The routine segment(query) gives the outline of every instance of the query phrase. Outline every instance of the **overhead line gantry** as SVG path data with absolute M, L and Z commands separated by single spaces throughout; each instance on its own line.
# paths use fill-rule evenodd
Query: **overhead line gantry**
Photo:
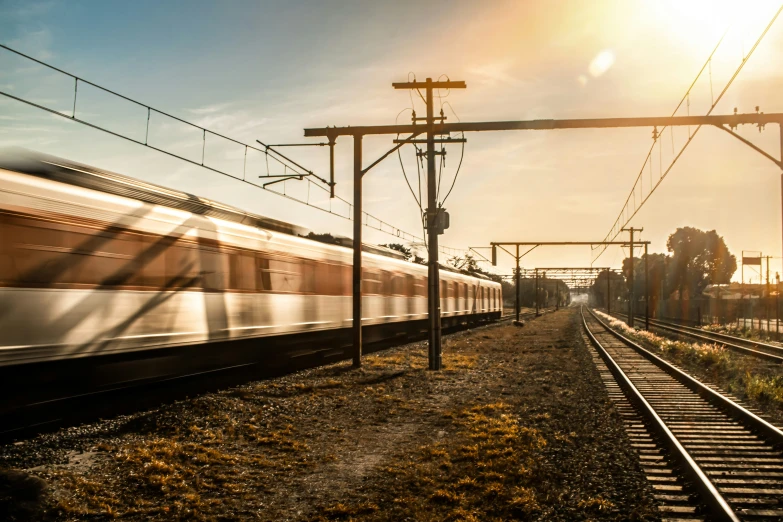
M 435 117 L 433 111 L 433 89 L 448 89 L 467 88 L 464 81 L 436 81 L 428 78 L 423 82 L 416 81 L 391 84 L 396 89 L 426 91 L 427 115 L 422 126 L 416 122 L 422 119 L 414 117 L 411 124 L 368 126 L 308 128 L 304 130 L 305 137 L 327 137 L 329 142 L 331 171 L 330 180 L 334 184 L 334 146 L 339 136 L 352 136 L 354 143 L 354 203 L 355 215 L 360 215 L 362 203 L 362 176 L 386 157 L 407 143 L 413 143 L 419 135 L 426 133 L 428 205 L 425 212 L 429 255 L 428 305 L 429 321 L 429 368 L 435 370 L 441 369 L 441 357 L 439 281 L 437 255 L 437 235 L 446 228 L 448 218 L 444 209 L 438 208 L 434 150 L 437 136 L 448 136 L 452 133 L 494 131 L 617 128 L 712 125 L 727 132 L 774 162 L 781 170 L 781 194 L 783 198 L 783 113 L 738 113 L 727 115 L 608 118 L 570 119 L 548 119 L 513 121 L 446 123 L 444 117 Z M 361 228 L 354 223 L 353 310 L 354 366 L 360 366 L 361 360 Z M 760 129 L 769 124 L 778 124 L 780 128 L 781 158 L 777 159 L 733 132 L 736 127 L 745 124 L 758 125 Z M 406 135 L 408 138 L 395 140 L 395 146 L 364 170 L 362 167 L 362 138 L 369 135 Z M 458 143 L 464 140 L 439 139 L 439 143 Z
M 519 321 L 520 310 L 519 297 L 520 259 L 534 249 L 540 246 L 572 246 L 617 245 L 630 247 L 631 253 L 630 257 L 633 265 L 633 248 L 638 245 L 643 245 L 645 250 L 645 298 L 646 302 L 645 315 L 645 325 L 649 330 L 649 311 L 648 266 L 647 257 L 649 241 L 633 241 L 633 234 L 631 234 L 631 241 L 568 241 L 502 242 L 491 242 L 492 254 L 492 265 L 497 266 L 497 247 L 515 258 L 516 265 L 515 270 L 515 284 L 516 292 L 515 307 L 516 321 Z M 628 325 L 633 327 L 634 305 L 633 292 L 631 292 L 628 308 Z M 543 269 L 536 268 L 536 307 L 538 316 L 538 271 Z M 532 247 L 520 255 L 520 246 L 527 246 Z M 507 250 L 504 246 L 514 246 L 516 249 L 514 254 Z M 630 284 L 633 289 L 633 270 L 630 274 Z

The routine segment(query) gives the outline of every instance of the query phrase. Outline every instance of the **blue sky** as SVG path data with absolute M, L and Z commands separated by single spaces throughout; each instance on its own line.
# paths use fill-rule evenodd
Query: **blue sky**
M 669 114 L 701 66 L 728 21 L 742 19 L 733 29 L 738 38 L 715 58 L 712 89 L 722 87 L 777 2 L 689 2 L 638 0 L 573 0 L 494 2 L 353 2 L 332 0 L 320 2 L 23 2 L 0 0 L 0 42 L 169 113 L 245 142 L 302 142 L 302 128 L 332 125 L 387 124 L 412 103 L 407 94 L 391 89 L 391 82 L 444 74 L 468 82 L 468 90 L 450 93 L 448 101 L 462 120 L 659 115 Z M 463 248 L 500 240 L 589 240 L 602 238 L 616 217 L 650 146 L 650 129 L 479 134 L 468 136 L 464 164 L 448 206 L 453 225 L 441 242 Z M 663 249 L 667 234 L 683 224 L 719 230 L 737 256 L 744 249 L 781 254 L 780 180 L 775 166 L 716 129 L 704 129 L 634 222 L 657 251 Z M 218 176 L 197 167 L 9 100 L 0 100 L 0 145 L 19 145 L 199 194 L 321 231 L 350 235 L 350 223 Z M 783 77 L 779 65 L 783 51 L 783 20 L 778 20 L 716 112 L 751 111 L 756 104 L 766 112 L 783 112 Z M 418 209 L 405 184 L 394 156 L 369 173 L 365 182 L 366 210 L 406 230 L 419 232 Z M 0 52 L 0 90 L 44 100 L 62 109 L 72 102 L 72 84 L 28 67 Z M 145 113 L 81 89 L 78 113 L 130 133 L 143 132 Z M 539 250 L 525 259 L 525 266 L 587 265 L 591 260 L 589 250 Z M 351 144 L 338 141 L 337 175 L 339 195 L 351 199 Z M 193 135 L 160 120 L 154 138 L 191 154 Z M 329 162 L 325 148 L 286 150 L 311 169 L 325 175 Z M 777 128 L 760 134 L 749 127 L 740 132 L 777 155 Z M 364 155 L 369 161 L 390 146 L 391 137 L 367 138 Z M 694 91 L 692 113 L 704 112 L 709 96 L 708 83 Z M 217 149 L 214 157 L 234 166 L 238 158 L 229 148 Z M 456 149 L 448 156 L 445 182 L 450 182 L 459 156 Z M 620 264 L 620 250 L 608 252 L 598 264 Z M 367 231 L 369 241 L 386 242 L 393 238 Z M 415 169 L 411 150 L 403 154 L 409 172 Z

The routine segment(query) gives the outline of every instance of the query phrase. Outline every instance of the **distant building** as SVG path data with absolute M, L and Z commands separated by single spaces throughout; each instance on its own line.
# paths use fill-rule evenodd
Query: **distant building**
M 709 285 L 703 290 L 703 294 L 707 297 L 718 299 L 737 299 L 760 298 L 766 296 L 767 288 L 767 284 L 745 284 L 733 282 L 729 284 L 717 284 Z M 770 291 L 771 295 L 775 295 L 776 289 L 774 284 L 770 284 Z

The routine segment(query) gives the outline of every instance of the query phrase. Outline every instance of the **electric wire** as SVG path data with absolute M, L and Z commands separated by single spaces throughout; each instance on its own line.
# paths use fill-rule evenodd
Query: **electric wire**
M 626 217 L 622 225 L 618 225 L 624 214 L 628 213 L 627 208 L 631 195 L 630 193 L 619 215 L 604 241 L 611 241 L 619 235 L 622 228 L 631 221 L 666 177 L 703 125 L 699 125 L 689 137 L 685 144 L 677 154 L 652 188 L 630 215 Z M 783 10 L 782 4 L 747 54 L 743 59 L 728 82 L 724 87 L 709 109 L 707 115 L 711 114 L 735 80 L 767 33 Z M 717 45 L 685 95 L 677 106 L 678 110 L 685 98 L 689 100 L 690 90 L 710 63 L 714 54 L 721 43 L 726 33 L 724 33 Z M 631 193 L 635 193 L 636 186 L 642 176 L 646 161 L 637 177 Z M 596 261 L 606 250 L 605 244 L 601 251 L 594 257 L 592 262 Z M 649 152 L 648 157 L 652 154 L 654 143 Z
M 461 169 L 462 163 L 464 158 L 465 144 L 463 141 L 462 145 L 459 163 L 453 179 L 451 186 L 442 201 L 441 206 L 445 205 L 445 203 L 452 191 L 456 183 L 459 174 Z M 447 105 L 458 122 L 461 121 L 460 119 L 454 110 L 451 104 L 447 101 L 444 105 Z M 461 138 L 464 139 L 464 132 L 461 133 Z
M 274 189 L 270 188 L 266 184 L 260 185 L 246 180 L 244 171 L 241 177 L 161 148 L 103 127 L 76 116 L 75 111 L 70 115 L 46 106 L 0 90 L 0 94 L 9 98 L 108 134 L 148 148 L 240 182 L 335 216 L 351 221 L 351 211 L 353 204 L 338 196 L 330 198 L 329 209 L 314 204 L 304 200 Z M 279 153 L 269 148 L 261 149 L 215 132 L 144 104 L 133 99 L 96 84 L 20 52 L 0 43 L 0 48 L 74 79 L 76 85 L 83 83 L 144 108 L 148 111 L 147 121 L 149 125 L 149 114 L 153 112 L 200 130 L 204 136 L 208 133 L 238 145 L 264 154 L 264 159 L 268 176 L 269 174 L 269 158 L 283 166 L 286 172 L 285 176 L 278 176 L 280 181 L 294 177 L 306 182 L 308 195 L 312 185 L 326 193 L 331 191 L 318 183 L 313 183 L 309 177 L 314 177 L 324 184 L 328 182 L 309 171 L 274 155 Z M 362 212 L 364 219 L 364 226 L 400 238 L 415 240 L 423 239 L 390 224 L 366 212 Z M 331 199 L 339 201 L 348 206 L 348 216 L 332 210 Z M 74 108 L 77 90 L 75 87 L 74 92 Z M 370 225 L 371 221 L 377 222 L 377 226 Z
M 414 191 L 407 176 L 406 170 L 405 170 L 400 151 L 400 149 L 397 149 L 397 153 L 399 161 L 403 176 L 408 187 L 414 199 L 419 207 L 421 208 L 421 204 Z M 409 110 L 414 110 L 410 108 L 405 108 L 398 113 L 395 119 L 395 124 L 398 123 L 399 116 L 403 113 Z M 401 136 L 397 133 L 397 140 Z

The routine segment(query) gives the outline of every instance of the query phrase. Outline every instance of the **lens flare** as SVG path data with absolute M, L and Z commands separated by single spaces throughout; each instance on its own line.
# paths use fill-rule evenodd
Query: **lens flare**
M 591 62 L 588 69 L 591 76 L 598 77 L 602 75 L 611 68 L 615 61 L 615 54 L 610 50 L 602 50 Z

